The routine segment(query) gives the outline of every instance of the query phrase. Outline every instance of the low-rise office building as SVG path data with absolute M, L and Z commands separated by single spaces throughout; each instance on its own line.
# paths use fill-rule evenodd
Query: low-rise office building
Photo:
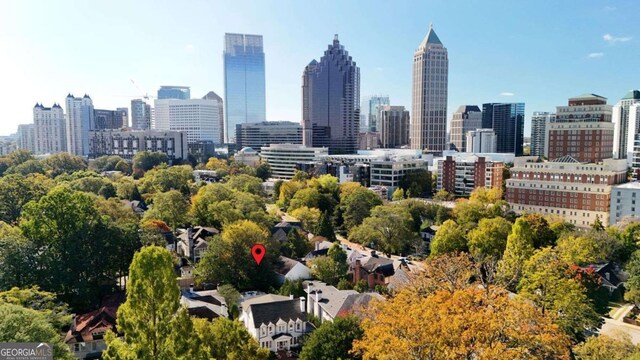
M 303 145 L 293 144 L 272 144 L 272 145 L 261 148 L 261 159 L 268 163 L 272 173 L 272 177 L 278 179 L 292 179 L 297 169 L 297 164 L 316 161 L 328 155 L 328 148 L 324 147 L 307 147 Z
M 141 151 L 161 152 L 166 154 L 171 161 L 181 159 L 187 159 L 188 155 L 188 149 L 186 133 L 177 131 L 159 130 L 134 130 L 119 129 L 115 130 L 102 130 L 90 131 L 89 146 L 90 150 L 89 157 L 94 158 L 107 155 L 116 155 L 128 160 L 132 160 L 135 154 Z
M 637 219 L 640 218 L 640 181 L 636 181 L 618 185 L 612 187 L 611 196 L 609 225 L 613 225 L 625 218 L 633 218 Z

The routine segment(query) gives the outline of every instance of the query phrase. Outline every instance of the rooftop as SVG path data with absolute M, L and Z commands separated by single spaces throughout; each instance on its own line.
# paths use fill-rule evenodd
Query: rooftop
M 420 49 L 425 47 L 429 44 L 442 45 L 442 44 L 440 40 L 433 29 L 433 27 L 431 23 L 427 34 L 420 45 Z
M 624 100 L 630 100 L 628 99 L 640 100 L 640 91 L 638 90 L 631 90 L 621 99 Z
M 632 181 L 634 182 L 630 182 L 618 185 L 614 185 L 613 188 L 618 189 L 639 189 L 640 191 L 640 181 Z

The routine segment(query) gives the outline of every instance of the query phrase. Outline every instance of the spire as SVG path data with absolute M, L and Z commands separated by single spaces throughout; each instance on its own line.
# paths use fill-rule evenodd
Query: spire
M 428 34 L 425 37 L 420 45 L 420 47 L 425 47 L 429 44 L 432 44 L 443 45 L 433 29 L 433 24 L 431 23 L 430 22 Z

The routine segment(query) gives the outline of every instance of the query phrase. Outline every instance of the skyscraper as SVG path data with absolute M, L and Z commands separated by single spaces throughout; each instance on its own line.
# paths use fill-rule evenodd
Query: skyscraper
M 360 115 L 360 72 L 352 58 L 340 43 L 336 34 L 332 43 L 324 53 L 319 62 L 314 59 L 305 67 L 302 77 L 302 94 L 303 100 L 302 110 L 303 144 L 310 147 L 329 147 L 329 154 L 348 154 L 355 153 L 358 147 L 358 139 Z
M 369 118 L 368 124 L 369 126 L 367 131 L 374 132 L 380 131 L 378 129 L 379 115 L 379 111 L 381 107 L 386 106 L 390 104 L 389 100 L 389 96 L 381 96 L 372 96 L 369 100 L 369 109 L 368 120 Z
M 39 155 L 46 154 L 51 154 L 66 151 L 66 133 L 64 113 L 62 107 L 55 103 L 51 108 L 45 107 L 41 104 L 35 104 L 33 111 L 35 140 L 35 148 L 34 153 Z
M 131 127 L 135 130 L 145 130 L 151 128 L 151 106 L 141 99 L 135 99 L 131 101 L 131 114 L 132 122 Z
M 448 53 L 431 26 L 429 32 L 415 52 L 413 60 L 413 73 L 411 133 L 411 149 L 425 149 L 431 151 L 440 152 L 446 149 L 446 142 L 447 102 L 448 96 Z
M 116 110 L 120 115 L 122 119 L 122 127 L 127 128 L 125 127 L 129 127 L 129 109 L 126 107 L 118 107 L 120 108 L 116 108 Z
M 530 156 L 545 156 L 545 152 L 544 152 L 546 140 L 546 124 L 555 121 L 556 116 L 554 113 L 544 112 L 534 112 L 531 121 L 532 125 L 531 130 L 531 135 Z
M 450 137 L 451 142 L 459 152 L 464 152 L 466 148 L 466 144 L 467 132 L 478 129 L 482 127 L 482 113 L 478 106 L 474 105 L 462 105 L 453 113 L 451 122 Z
M 93 130 L 119 129 L 126 125 L 123 123 L 124 119 L 123 112 L 116 110 L 112 110 L 94 109 L 94 122 L 95 126 L 90 129 Z
M 213 91 L 209 91 L 203 98 L 205 100 L 214 100 L 218 102 L 218 118 L 219 116 L 218 124 L 220 131 L 219 141 L 213 141 L 218 144 L 224 144 L 224 112 L 223 99 Z
M 409 128 L 410 120 L 409 111 L 405 110 L 405 106 L 391 106 L 387 105 L 379 107 L 377 123 L 378 121 L 378 132 L 380 133 L 381 147 L 384 148 L 398 148 L 409 144 Z
M 226 143 L 235 143 L 235 132 L 237 124 L 266 121 L 265 69 L 265 55 L 263 49 L 263 39 L 261 35 L 232 34 L 227 32 L 225 36 L 224 61 L 225 111 L 224 124 L 224 135 Z
M 524 115 L 525 103 L 484 103 L 482 110 L 482 128 L 489 129 L 493 129 L 497 137 L 496 153 L 513 153 L 517 156 L 523 156 L 524 120 Z
M 185 100 L 190 99 L 190 88 L 185 86 L 161 86 L 157 93 L 157 99 L 178 99 Z
M 612 118 L 614 125 L 614 137 L 613 154 L 614 158 L 621 159 L 630 158 L 633 152 L 634 136 L 640 132 L 640 124 L 637 120 L 637 115 L 630 112 L 631 105 L 640 104 L 640 90 L 631 90 L 613 107 Z
M 221 131 L 219 118 L 220 114 L 219 108 L 223 105 L 216 100 L 206 96 L 201 99 L 189 99 L 185 100 L 177 99 L 159 99 L 155 101 L 155 122 L 152 128 L 159 130 L 169 130 L 182 131 L 187 133 L 187 142 L 191 144 L 206 141 L 210 141 L 215 144 L 219 144 Z
M 34 124 L 18 124 L 17 139 L 16 143 L 18 149 L 28 150 L 33 153 L 35 152 L 35 128 Z
M 94 107 L 91 98 L 85 94 L 83 98 L 77 98 L 70 94 L 65 98 L 66 114 L 66 125 L 67 147 L 67 151 L 72 154 L 80 156 L 87 156 L 89 153 L 89 131 L 93 129 L 95 125 L 94 116 Z

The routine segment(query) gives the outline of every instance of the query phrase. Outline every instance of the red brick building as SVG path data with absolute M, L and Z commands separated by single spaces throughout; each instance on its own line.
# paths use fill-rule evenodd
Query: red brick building
M 437 163 L 438 175 L 437 190 L 443 189 L 452 194 L 461 195 L 468 195 L 477 187 L 493 188 L 502 186 L 503 178 L 504 163 L 500 161 L 492 161 L 483 156 L 479 156 L 463 153 L 456 156 L 448 156 L 444 159 L 438 160 Z

